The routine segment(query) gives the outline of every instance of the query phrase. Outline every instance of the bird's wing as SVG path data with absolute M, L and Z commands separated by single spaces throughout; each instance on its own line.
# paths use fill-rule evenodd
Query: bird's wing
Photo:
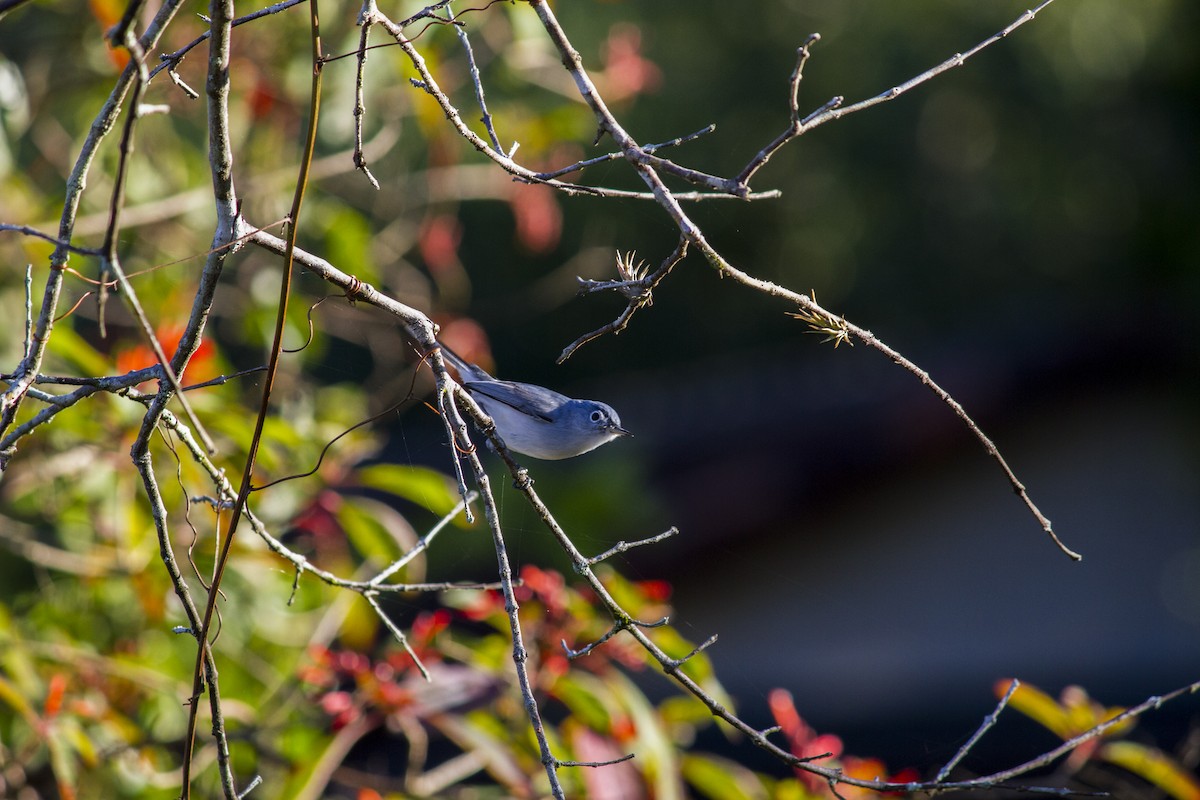
M 470 381 L 463 384 L 464 388 L 470 393 L 483 396 L 504 404 L 520 412 L 540 419 L 548 423 L 553 421 L 553 413 L 570 399 L 556 392 L 524 383 L 497 380 L 489 381 Z

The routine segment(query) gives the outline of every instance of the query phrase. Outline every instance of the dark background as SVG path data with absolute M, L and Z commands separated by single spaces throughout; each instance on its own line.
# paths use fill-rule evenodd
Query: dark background
M 1053 693 L 1078 682 L 1106 705 L 1131 704 L 1200 677 L 1200 239 L 1197 190 L 1199 8 L 1187 0 L 1056 2 L 1005 40 L 897 100 L 816 129 L 774 156 L 753 187 L 782 191 L 780 199 L 687 206 L 718 251 L 746 272 L 807 293 L 904 353 L 957 398 L 993 439 L 1066 543 L 1085 557 L 1073 564 L 1051 544 L 974 438 L 918 380 L 866 346 L 832 348 L 787 315 L 787 305 L 720 278 L 695 254 L 678 267 L 624 334 L 589 343 L 562 367 L 554 364 L 565 345 L 619 313 L 619 297 L 576 298 L 576 276 L 611 277 L 615 250 L 656 263 L 676 245 L 677 231 L 653 203 L 558 197 L 562 235 L 552 247 L 532 253 L 517 237 L 508 178 L 454 137 L 387 49 L 371 55 L 369 125 L 397 125 L 397 143 L 370 161 L 384 188 L 377 193 L 348 168 L 353 60 L 329 65 L 320 155 L 343 151 L 341 174 L 316 173 L 302 244 L 440 319 L 471 318 L 487 332 L 499 375 L 611 402 L 636 437 L 562 464 L 528 463 L 540 491 L 581 549 L 592 553 L 678 525 L 679 536 L 614 559 L 625 574 L 674 584 L 675 622 L 692 641 L 721 637 L 709 653 L 745 717 L 766 724 L 766 693 L 784 686 L 813 726 L 846 736 L 849 751 L 921 766 L 944 761 L 994 704 L 993 683 L 1014 675 Z M 664 141 L 716 123 L 716 132 L 669 153 L 686 166 L 731 176 L 787 124 L 787 82 L 799 44 L 819 31 L 800 94 L 805 112 L 840 94 L 851 103 L 881 93 L 1001 30 L 1026 10 L 1027 3 L 656 0 L 649 2 L 559 2 L 555 11 L 591 69 L 616 26 L 633 25 L 662 80 L 655 91 L 612 106 L 639 142 Z M 72 146 L 112 81 L 95 28 L 77 24 L 71 6 L 38 5 L 44 13 L 8 16 L 0 30 L 0 51 L 44 91 L 60 119 L 8 145 L 26 183 L 47 193 L 30 210 L 10 187 L 0 198 L 0 219 L 53 220 Z M 238 30 L 238 57 L 281 62 L 279 81 L 238 61 L 236 96 L 255 96 L 268 111 L 235 107 L 239 178 L 250 218 L 261 223 L 283 216 L 298 136 L 310 72 L 301 13 Z M 589 147 L 594 127 L 584 106 L 543 90 L 482 45 L 478 51 L 502 142 L 522 139 L 521 158 L 556 166 L 612 146 Z M 367 309 L 325 305 L 314 353 L 326 348 L 318 379 L 367 387 L 379 409 L 405 394 L 412 379 L 394 366 L 407 353 L 391 321 Z M 140 125 L 139 174 L 130 182 L 131 207 L 206 180 L 200 144 L 193 163 L 155 155 L 154 137 L 203 136 L 203 114 L 160 77 L 147 101 L 175 103 L 175 112 Z M 255 282 L 268 258 L 251 254 L 231 272 L 213 329 L 248 366 L 258 363 L 274 295 Z M 440 424 L 416 403 L 391 429 L 391 459 L 446 466 Z M 497 469 L 512 553 L 516 562 L 567 565 Z M 494 576 L 490 544 L 472 531 L 431 552 L 431 579 Z M 417 245 L 421 225 L 440 214 L 460 224 L 457 283 L 436 275 Z M 1164 748 L 1176 746 L 1197 705 L 1179 701 L 1142 725 Z M 328 12 L 327 41 L 344 53 L 357 43 L 352 11 Z M 80 231 L 102 232 L 107 194 L 101 178 L 86 200 Z M 462 74 L 453 35 L 435 30 L 422 44 L 445 53 L 440 75 Z M 421 172 L 452 165 L 476 182 L 455 196 Z M 585 173 L 596 185 L 641 188 L 621 162 Z M 172 221 L 134 230 L 139 242 L 185 236 Z M 205 251 L 207 239 L 164 245 L 159 262 Z M 468 85 L 447 79 L 465 119 L 476 118 Z M 63 35 L 92 43 L 86 59 L 61 58 Z M 529 135 L 538 113 L 571 153 Z M 191 57 L 182 73 L 202 86 L 203 58 Z M 187 225 L 205 232 L 203 191 Z M 523 3 L 479 15 L 530 16 Z M 323 296 L 329 289 L 301 276 L 298 289 Z M 566 80 L 551 58 L 543 74 Z M 306 302 L 294 304 L 300 331 Z
M 566 223 L 560 252 L 540 259 L 497 251 L 493 237 L 469 235 L 496 223 L 494 207 L 465 205 L 462 256 L 475 290 L 471 311 L 489 332 L 500 374 L 610 401 L 637 436 L 562 466 L 530 465 L 540 488 L 585 551 L 679 526 L 679 537 L 619 558 L 622 571 L 675 584 L 676 622 L 694 642 L 719 634 L 711 656 L 748 717 L 765 723 L 765 693 L 785 686 L 814 726 L 846 735 L 850 749 L 921 765 L 947 757 L 994 705 L 993 682 L 1015 676 L 1053 693 L 1079 683 L 1105 704 L 1130 704 L 1196 679 L 1200 668 L 1200 454 L 1198 442 L 1197 82 L 1194 5 L 1054 4 L 1007 40 L 897 100 L 821 128 L 786 147 L 758 176 L 755 189 L 781 189 L 780 200 L 687 206 L 718 250 L 749 273 L 807 292 L 903 352 L 962 402 L 998 446 L 1067 544 L 1085 556 L 1076 564 L 1057 551 L 962 424 L 912 377 L 872 350 L 822 345 L 779 302 L 720 279 L 695 255 L 680 267 L 626 333 L 587 345 L 562 368 L 552 364 L 564 345 L 618 312 L 615 298 L 573 299 L 574 271 L 555 269 L 585 247 L 607 245 L 657 262 L 676 240 L 667 219 L 650 205 L 561 198 Z M 797 46 L 813 30 L 822 33 L 805 73 L 800 107 L 812 110 L 837 93 L 851 102 L 880 93 L 998 31 L 1025 8 L 1016 4 L 774 3 L 730 13 L 728 3 L 565 4 L 558 12 L 587 59 L 612 20 L 642 25 L 644 54 L 663 70 L 662 88 L 621 113 L 629 131 L 642 142 L 665 140 L 716 122 L 717 132 L 674 152 L 683 164 L 732 175 L 786 123 L 786 82 Z M 506 507 L 522 559 L 551 559 L 545 534 L 511 496 Z M 1183 702 L 1143 726 L 1170 748 L 1196 705 Z M 597 184 L 634 186 L 616 164 L 590 173 Z M 513 272 L 527 273 L 527 295 L 514 288 Z

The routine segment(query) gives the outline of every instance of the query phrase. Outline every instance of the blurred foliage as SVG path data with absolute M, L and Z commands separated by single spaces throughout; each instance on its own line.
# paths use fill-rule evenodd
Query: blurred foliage
M 1160 301 L 1171 333 L 1198 292 L 1194 210 L 1196 109 L 1183 76 L 1196 71 L 1195 6 L 1182 1 L 1059 3 L 999 47 L 904 100 L 823 129 L 775 156 L 756 189 L 784 188 L 783 199 L 767 204 L 716 203 L 693 210 L 711 239 L 736 262 L 883 324 L 902 317 L 909 337 L 937 336 L 944 325 L 1015 326 L 1030 295 L 1070 311 L 1073 292 L 1106 298 L 1114 313 Z M 141 484 L 127 457 L 142 411 L 136 400 L 97 393 L 24 440 L 0 491 L 0 793 L 50 797 L 175 797 L 194 640 L 169 633 L 183 618 L 165 572 Z M 496 593 L 457 591 L 439 598 L 395 596 L 384 600 L 438 680 L 421 682 L 363 601 L 293 569 L 244 530 L 227 580 L 217 654 L 238 775 L 266 776 L 255 797 L 452 795 L 530 796 L 542 790 L 537 750 L 513 686 L 508 623 Z M 374 193 L 352 168 L 353 58 L 329 63 L 315 177 L 299 244 L 462 331 L 487 329 L 506 372 L 537 380 L 563 344 L 615 312 L 608 303 L 572 304 L 575 276 L 608 274 L 614 245 L 653 257 L 675 242 L 663 219 L 639 202 L 566 201 L 541 187 L 515 185 L 452 133 L 435 104 L 407 83 L 413 72 L 396 48 L 376 49 L 367 64 L 367 154 L 383 189 Z M 686 145 L 679 157 L 696 168 L 732 174 L 786 123 L 786 79 L 798 44 L 814 29 L 823 34 L 803 82 L 804 109 L 840 93 L 853 100 L 875 94 L 988 36 L 1023 10 L 966 3 L 783 2 L 741 13 L 713 0 L 556 4 L 603 92 L 639 140 L 664 141 L 717 122 L 718 132 Z M 289 548 L 338 575 L 359 577 L 404 553 L 457 499 L 447 476 L 419 465 L 445 460 L 437 421 L 415 399 L 426 388 L 390 320 L 336 299 L 313 277 L 301 275 L 288 323 L 289 354 L 259 466 L 269 480 L 317 469 L 255 497 L 254 509 Z M 770 776 L 689 747 L 711 718 L 693 699 L 651 700 L 641 683 L 647 659 L 622 636 L 571 663 L 560 646 L 582 647 L 608 630 L 593 599 L 550 569 L 523 568 L 522 617 L 557 755 L 590 762 L 637 755 L 615 767 L 564 769 L 570 797 L 621 784 L 627 797 L 828 798 L 829 788 L 801 775 Z M 0 21 L 0 221 L 56 232 L 65 177 L 123 61 L 102 39 L 123 9 L 101 1 L 24 5 Z M 169 350 L 186 317 L 212 227 L 204 109 L 160 74 L 143 102 L 170 108 L 141 120 L 121 243 L 124 264 Z M 285 215 L 308 98 L 307 20 L 297 9 L 236 29 L 231 93 L 236 179 L 247 219 L 266 228 Z M 467 17 L 503 146 L 519 141 L 522 162 L 549 168 L 592 154 L 593 123 L 525 5 L 505 3 Z M 709 273 L 680 269 L 677 302 L 659 304 L 639 320 L 641 345 L 625 337 L 581 354 L 556 375 L 556 386 L 581 381 L 601 364 L 631 370 L 799 335 L 797 326 L 751 302 L 713 303 Z M 661 521 L 642 466 L 609 452 L 539 478 L 576 541 L 598 544 Z M 194 383 L 262 364 L 274 316 L 278 259 L 246 251 L 225 275 L 206 344 L 185 376 Z M 109 338 L 98 337 L 94 259 L 76 256 L 43 373 L 80 376 L 120 374 L 152 363 L 121 303 L 108 304 Z M 211 570 L 218 522 L 210 479 L 166 429 L 153 446 L 177 555 L 197 596 Z M 0 239 L 0 363 L 6 371 L 21 357 L 25 264 L 32 264 L 35 307 L 50 245 L 7 232 Z M 235 475 L 247 443 L 258 384 L 253 374 L 192 393 L 192 404 L 220 443 L 222 468 Z M 428 557 L 414 560 L 395 580 L 455 579 L 490 557 L 477 532 L 452 529 Z M 830 752 L 852 775 L 887 775 L 882 763 L 843 755 L 840 740 L 808 730 L 785 694 L 772 694 L 770 711 L 796 755 Z M 75 244 L 94 247 L 102 240 L 117 149 L 102 146 L 81 206 Z M 471 108 L 471 82 L 452 31 L 432 26 L 419 40 L 427 60 L 462 109 Z M 639 619 L 666 615 L 666 587 L 606 572 L 606 584 Z M 401 466 L 381 463 L 389 433 L 381 422 L 325 445 L 360 421 L 403 401 Z M 325 7 L 323 35 L 333 53 L 357 46 L 354 6 Z M 178 50 L 206 27 L 181 15 L 158 51 Z M 594 183 L 640 189 L 616 164 L 584 173 Z M 649 632 L 671 655 L 684 656 L 693 644 L 667 626 Z M 180 66 L 182 81 L 203 88 L 205 54 L 198 48 Z M 1135 771 L 1165 790 L 1180 777 L 1157 762 Z M 703 654 L 688 663 L 693 677 L 724 696 Z M 1153 760 L 1108 742 L 1103 752 L 1112 764 Z M 544 546 L 526 535 L 521 555 L 545 564 Z M 1054 104 L 1054 121 L 1027 112 L 1032 104 Z
M 1131 718 L 1114 723 L 1104 734 L 1086 741 L 1067 756 L 1063 768 L 1073 774 L 1078 773 L 1082 783 L 1100 788 L 1112 785 L 1112 778 L 1100 772 L 1114 767 L 1137 776 L 1166 796 L 1178 800 L 1197 800 L 1200 796 L 1200 780 L 1186 764 L 1157 748 L 1128 739 L 1137 719 Z M 1076 686 L 1065 687 L 1058 702 L 1031 684 L 1021 683 L 1012 692 L 1009 703 L 1012 708 L 1044 726 L 1065 741 L 1081 736 L 1097 726 L 1112 721 L 1125 712 L 1124 708 L 1106 708 L 1090 698 L 1083 688 Z M 1004 697 L 1010 690 L 1012 682 L 1007 680 L 996 683 L 995 690 L 998 697 Z
M 417 615 L 410 642 L 435 678 L 431 684 L 419 679 L 407 657 L 395 653 L 373 659 L 354 652 L 315 648 L 300 674 L 329 720 L 335 735 L 358 740 L 377 734 L 389 740 L 381 746 L 391 753 L 386 773 L 405 773 L 394 781 L 411 794 L 443 796 L 453 783 L 495 785 L 493 791 L 477 787 L 475 797 L 529 797 L 541 793 L 540 756 L 523 709 L 516 701 L 508 620 L 499 591 L 449 594 L 446 608 Z M 633 752 L 634 758 L 600 768 L 576 767 L 561 771 L 567 797 L 606 796 L 618 788 L 622 797 L 833 798 L 827 784 L 801 772 L 781 780 L 701 752 L 681 752 L 712 719 L 707 709 L 694 698 L 671 697 L 654 705 L 632 677 L 658 666 L 628 637 L 617 637 L 573 662 L 564 653 L 564 646 L 578 649 L 603 636 L 612 623 L 596 614 L 596 598 L 568 587 L 560 574 L 530 566 L 523 569 L 517 599 L 544 717 L 553 723 L 548 732 L 559 759 L 587 762 L 613 761 Z M 668 613 L 665 585 L 655 582 L 630 583 L 608 569 L 601 575 L 607 589 L 636 617 L 651 619 Z M 830 737 L 814 737 L 790 706 L 779 714 L 796 754 L 823 755 Z M 684 670 L 721 703 L 731 703 L 712 674 L 708 659 L 702 654 L 691 659 Z M 667 626 L 647 630 L 651 638 L 677 658 L 693 649 Z M 854 757 L 842 755 L 840 744 L 832 762 L 863 778 Z M 888 774 L 880 762 L 871 762 L 875 777 Z M 841 786 L 842 797 L 860 795 Z

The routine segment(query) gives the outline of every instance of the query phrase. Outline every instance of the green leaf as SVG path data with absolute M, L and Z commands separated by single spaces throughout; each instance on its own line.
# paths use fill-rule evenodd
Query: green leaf
M 654 797 L 675 797 L 673 784 L 680 769 L 676 748 L 663 721 L 640 688 L 624 673 L 615 671 L 605 679 L 629 715 L 637 738 L 627 746 L 636 753 L 640 769 L 652 780 Z
M 340 504 L 336 512 L 337 519 L 353 546 L 366 557 L 380 564 L 388 564 L 399 558 L 404 552 L 401 544 L 381 519 L 357 502 L 358 498 L 350 497 Z
M 378 282 L 378 270 L 371 255 L 373 250 L 372 243 L 375 232 L 372 226 L 360 212 L 341 204 L 339 210 L 329 215 L 326 219 L 325 242 L 326 246 L 324 255 L 334 264 L 353 264 L 355 276 L 369 283 Z
M 704 724 L 712 720 L 712 712 L 700 701 L 692 695 L 667 697 L 658 707 L 659 712 L 665 722 L 672 727 L 682 726 L 693 727 Z
M 682 760 L 682 771 L 684 778 L 704 796 L 716 800 L 764 800 L 769 796 L 767 789 L 754 773 L 734 762 L 706 755 L 686 755 Z
M 1071 738 L 1077 732 L 1072 724 L 1068 710 L 1048 695 L 1030 684 L 1022 683 L 1012 694 L 1009 701 L 1009 706 L 1044 726 L 1065 740 Z M 1006 680 L 997 682 L 995 691 L 998 696 L 1003 696 L 1011 682 Z
M 619 710 L 604 683 L 594 676 L 577 671 L 565 674 L 555 682 L 554 690 L 557 698 L 569 708 L 573 717 L 595 731 L 606 734 L 611 732 L 613 714 Z
M 19 714 L 25 719 L 26 723 L 33 727 L 39 723 L 38 713 L 22 692 L 12 683 L 0 674 L 0 706 L 6 705 Z
M 69 367 L 80 375 L 97 376 L 112 374 L 113 366 L 107 358 L 88 343 L 68 325 L 60 325 L 55 327 L 53 334 L 49 340 L 48 349 L 51 354 L 64 360 Z
M 440 516 L 446 515 L 453 509 L 460 499 L 451 481 L 444 474 L 428 468 L 394 464 L 374 464 L 357 470 L 358 480 L 362 486 L 379 490 L 410 501 Z M 465 520 L 461 514 L 455 517 L 456 524 L 465 525 Z

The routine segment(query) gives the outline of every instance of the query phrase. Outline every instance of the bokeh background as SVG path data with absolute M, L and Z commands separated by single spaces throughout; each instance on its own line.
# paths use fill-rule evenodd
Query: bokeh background
M 774 686 L 790 689 L 807 720 L 894 764 L 943 760 L 994 704 L 993 682 L 1015 676 L 1054 692 L 1076 682 L 1107 704 L 1129 704 L 1198 678 L 1200 654 L 1200 238 L 1197 169 L 1200 10 L 1184 0 L 1062 2 L 977 57 L 896 100 L 813 131 L 774 156 L 753 187 L 782 195 L 753 203 L 721 200 L 687 206 L 714 246 L 745 271 L 807 293 L 906 354 L 960 401 L 998 445 L 1065 542 L 1085 557 L 1074 564 L 1054 548 L 956 417 L 914 378 L 871 349 L 824 344 L 774 300 L 721 279 L 695 255 L 679 266 L 625 333 L 591 342 L 560 367 L 554 362 L 567 343 L 618 314 L 618 297 L 577 298 L 577 277 L 609 278 L 617 250 L 657 263 L 677 241 L 669 220 L 648 202 L 570 198 L 513 183 L 454 136 L 433 104 L 410 85 L 400 55 L 382 48 L 368 62 L 368 154 L 379 192 L 351 169 L 353 59 L 329 65 L 320 158 L 301 243 L 430 314 L 500 375 L 611 402 L 637 437 L 562 465 L 529 464 L 537 485 L 580 547 L 596 551 L 678 525 L 679 536 L 615 559 L 626 576 L 671 581 L 678 627 L 695 641 L 719 635 L 710 657 L 750 720 Z M 716 131 L 670 152 L 681 164 L 732 175 L 787 124 L 787 78 L 804 38 L 819 31 L 799 96 L 806 111 L 839 94 L 851 102 L 880 93 L 990 36 L 1025 11 L 1022 3 L 773 2 L 734 7 L 714 0 L 559 3 L 559 16 L 629 131 L 642 142 L 665 141 L 716 123 Z M 4 139 L 0 155 L 0 219 L 54 229 L 63 176 L 115 67 L 97 42 L 105 5 L 97 0 L 87 21 L 67 4 L 25 9 L 0 21 Z M 517 4 L 477 15 L 476 47 L 500 139 L 530 165 L 552 167 L 606 150 L 526 9 Z M 238 30 L 236 72 L 239 181 L 251 220 L 263 225 L 284 215 L 308 77 L 301 14 Z M 203 110 L 161 79 L 147 98 L 173 109 L 146 122 L 130 189 L 129 233 L 150 265 L 204 251 L 209 229 L 202 146 L 189 161 L 163 143 L 203 134 Z M 369 309 L 326 302 L 315 314 L 321 333 L 302 366 L 305 381 L 366 389 L 365 409 L 378 412 L 411 392 L 413 355 L 390 320 Z M 251 252 L 232 270 L 213 330 L 235 366 L 257 364 L 273 312 L 274 261 Z M 389 444 L 374 458 L 441 466 L 446 458 L 439 422 L 417 401 L 380 424 Z M 496 473 L 516 561 L 564 566 L 544 531 Z M 478 116 L 454 36 L 432 29 L 422 43 L 467 120 Z M 494 567 L 489 543 L 466 537 L 430 555 L 433 578 L 485 578 Z M 3 236 L 3 318 L 20 320 L 23 264 L 45 264 L 42 245 Z M 330 49 L 352 50 L 354 8 L 327 11 Z M 108 195 L 101 178 L 86 198 L 81 232 L 98 236 Z M 594 185 L 640 188 L 625 165 L 613 161 L 584 173 Z M 1197 711 L 1192 701 L 1156 716 L 1167 745 Z M 4 364 L 16 363 L 20 325 L 0 329 Z M 165 298 L 175 290 L 170 268 L 143 278 Z M 72 326 L 94 341 L 95 311 L 81 306 Z M 188 59 L 180 74 L 202 87 L 202 57 Z M 311 302 L 329 290 L 302 275 L 300 295 Z M 303 337 L 305 301 L 292 320 Z
M 461 259 L 472 278 L 471 315 L 488 330 L 501 374 L 610 400 L 637 437 L 538 477 L 548 497 L 568 499 L 569 530 L 596 547 L 678 525 L 681 536 L 625 557 L 622 569 L 641 577 L 667 577 L 676 587 L 677 620 L 694 640 L 720 635 L 712 657 L 733 693 L 752 706 L 774 686 L 788 687 L 809 719 L 889 758 L 921 760 L 950 747 L 992 707 L 992 682 L 1013 675 L 1051 690 L 1081 683 L 1107 704 L 1130 703 L 1194 679 L 1200 660 L 1200 282 L 1196 132 L 1197 62 L 1182 34 L 1197 22 L 1194 7 L 1100 3 L 1053 6 L 1003 43 L 898 100 L 816 130 L 774 157 L 754 188 L 782 190 L 778 201 L 689 206 L 715 246 L 751 273 L 815 295 L 912 358 L 961 401 L 999 446 L 1066 543 L 1085 555 L 1077 565 L 1057 552 L 959 421 L 914 379 L 872 350 L 822 345 L 775 302 L 723 281 L 695 258 L 676 271 L 627 333 L 590 344 L 560 368 L 552 364 L 564 344 L 615 312 L 616 301 L 574 298 L 574 275 L 607 276 L 612 246 L 657 260 L 674 241 L 666 221 L 643 205 L 564 199 L 562 245 L 545 257 L 496 253 L 493 231 L 494 203 L 463 206 Z M 682 162 L 719 174 L 733 173 L 784 124 L 786 81 L 797 45 L 812 31 L 822 34 L 805 72 L 800 106 L 810 110 L 834 95 L 860 100 L 893 86 L 998 31 L 1023 9 L 1016 5 L 780 3 L 731 14 L 722 3 L 668 3 L 561 8 L 568 30 L 598 33 L 585 54 L 629 20 L 639 24 L 641 53 L 660 70 L 655 87 L 622 114 L 641 141 L 662 141 L 716 122 L 717 131 L 676 151 Z M 594 182 L 633 186 L 623 168 L 595 169 Z M 529 519 L 529 558 L 544 538 Z
M 1197 20 L 1182 4 L 1054 6 L 1002 44 L 897 101 L 817 130 L 775 156 L 755 186 L 783 191 L 777 202 L 703 205 L 693 212 L 715 246 L 754 274 L 806 291 L 907 354 L 962 401 L 999 446 L 1082 563 L 1071 563 L 1050 545 L 980 447 L 930 393 L 875 352 L 818 344 L 773 301 L 720 281 L 703 263 L 686 262 L 626 334 L 588 345 L 563 368 L 549 367 L 561 347 L 613 306 L 571 297 L 573 270 L 538 271 L 524 299 L 479 277 L 473 306 L 492 338 L 503 373 L 610 399 L 637 435 L 554 477 L 557 492 L 615 493 L 636 507 L 647 483 L 658 503 L 645 517 L 683 531 L 670 542 L 625 557 L 634 575 L 668 577 L 676 587 L 677 620 L 694 639 L 721 636 L 711 655 L 727 685 L 749 706 L 774 686 L 787 686 L 818 729 L 837 730 L 865 750 L 908 764 L 950 747 L 992 707 L 991 682 L 1012 675 L 1054 691 L 1077 682 L 1109 704 L 1132 702 L 1194 679 L 1200 660 L 1200 397 L 1200 228 L 1197 224 L 1196 61 L 1180 35 Z M 623 117 L 641 141 L 662 141 L 715 122 L 718 131 L 678 150 L 681 161 L 720 174 L 735 172 L 784 122 L 785 81 L 796 45 L 812 30 L 823 35 L 804 74 L 802 109 L 840 94 L 853 101 L 876 94 L 999 30 L 1017 5 L 781 3 L 731 15 L 720 3 L 664 3 L 643 8 L 642 47 L 663 74 L 657 92 L 641 98 Z M 564 262 L 592 243 L 609 243 L 654 259 L 672 242 L 669 228 L 643 206 L 564 201 Z M 587 504 L 570 529 L 603 542 L 657 531 L 654 523 L 597 518 Z M 461 254 L 473 276 L 496 272 L 495 255 L 466 243 Z M 604 29 L 593 7 L 562 9 L 573 30 Z M 556 284 L 560 305 L 539 307 Z M 612 3 L 613 23 L 632 9 Z M 615 167 L 594 178 L 626 179 Z

